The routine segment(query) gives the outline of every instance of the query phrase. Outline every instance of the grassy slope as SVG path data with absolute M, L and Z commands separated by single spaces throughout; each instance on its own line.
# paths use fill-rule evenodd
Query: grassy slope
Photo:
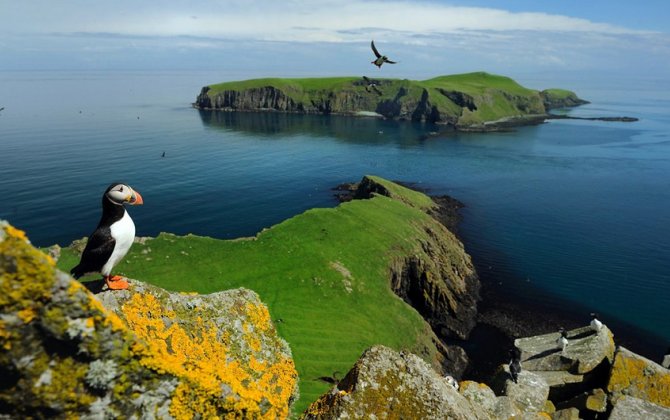
M 510 78 L 483 72 L 470 73 L 444 76 L 422 81 L 416 81 L 393 79 L 384 79 L 391 84 L 383 86 L 383 96 L 368 93 L 375 101 L 394 98 L 400 87 L 406 88 L 410 96 L 418 99 L 425 88 L 429 91 L 431 103 L 451 115 L 461 115 L 461 108 L 445 96 L 439 93 L 437 89 L 462 92 L 479 99 L 477 112 L 464 111 L 463 123 L 476 123 L 496 120 L 503 117 L 519 115 L 519 112 L 502 93 L 529 98 L 536 98 L 540 102 L 537 91 L 525 88 Z M 365 85 L 354 86 L 352 82 L 361 81 L 360 77 L 335 77 L 333 78 L 299 78 L 291 79 L 271 78 L 229 82 L 211 85 L 209 95 L 213 96 L 220 92 L 227 90 L 241 91 L 246 89 L 273 86 L 279 89 L 296 101 L 307 103 L 313 98 L 321 97 L 330 92 L 340 92 L 353 91 L 366 96 Z
M 281 336 L 289 341 L 300 376 L 301 398 L 295 409 L 301 411 L 330 386 L 314 379 L 339 371 L 341 375 L 347 372 L 365 348 L 373 344 L 384 344 L 397 349 L 406 348 L 417 352 L 426 347 L 431 348 L 429 328 L 419 314 L 394 295 L 388 284 L 388 262 L 395 256 L 420 252 L 416 241 L 425 235 L 423 226 L 437 223 L 424 213 L 397 200 L 379 196 L 369 200 L 356 200 L 331 209 L 312 209 L 262 232 L 254 238 L 224 241 L 205 237 L 162 235 L 142 245 L 136 243 L 117 271 L 168 289 L 204 293 L 239 287 L 249 288 L 257 292 L 268 306 Z M 433 203 L 425 196 L 375 177 L 400 199 L 422 209 Z M 64 249 L 58 264 L 64 271 L 76 264 L 79 259 L 72 250 Z M 347 279 L 343 267 L 352 274 Z

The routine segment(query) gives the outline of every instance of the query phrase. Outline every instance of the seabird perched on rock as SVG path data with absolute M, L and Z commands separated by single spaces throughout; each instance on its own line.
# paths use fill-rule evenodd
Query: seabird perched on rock
M 562 326 L 559 330 L 560 335 L 559 336 L 556 342 L 558 347 L 562 352 L 565 351 L 566 346 L 567 348 L 568 342 L 567 333 L 563 327 Z
M 668 348 L 661 364 L 664 368 L 669 369 L 670 369 L 670 347 L 668 347 Z
M 514 349 L 510 350 L 511 359 L 508 366 L 511 377 L 514 383 L 518 383 L 518 376 L 521 371 L 520 359 L 521 355 L 519 350 L 515 347 Z
M 590 326 L 595 332 L 599 332 L 602 328 L 603 325 L 601 321 L 597 318 L 600 316 L 596 313 L 592 313 L 590 314 L 591 318 Z
M 98 225 L 94 232 L 90 235 L 79 264 L 71 269 L 71 273 L 76 279 L 89 273 L 101 273 L 108 287 L 113 290 L 125 289 L 129 287 L 127 280 L 120 276 L 112 276 L 111 272 L 113 268 L 126 254 L 130 248 L 135 238 L 135 226 L 123 204 L 138 205 L 144 204 L 140 194 L 129 186 L 122 183 L 113 183 L 105 191 L 102 197 L 102 215 Z
M 458 391 L 459 387 L 457 380 L 450 375 L 446 375 L 445 378 L 446 382 L 450 385 L 456 390 Z
M 394 64 L 396 64 L 396 62 L 389 60 L 388 57 L 379 53 L 375 46 L 374 41 L 371 41 L 371 47 L 376 57 L 375 61 L 370 62 L 375 65 L 379 68 L 385 63 Z
M 379 95 L 382 95 L 382 93 L 377 87 L 377 83 L 374 81 L 365 76 L 363 76 L 363 78 L 367 84 L 365 88 L 367 92 L 373 91 Z

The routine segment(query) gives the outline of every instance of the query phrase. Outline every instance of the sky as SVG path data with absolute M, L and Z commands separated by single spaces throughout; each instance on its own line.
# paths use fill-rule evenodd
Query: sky
M 232 74 L 259 76 L 315 76 L 368 74 L 419 79 L 462 72 L 481 71 L 510 75 L 550 72 L 599 77 L 614 75 L 618 77 L 667 78 L 670 73 L 670 5 L 667 0 L 451 0 L 390 1 L 336 0 L 234 0 L 180 1 L 0 0 L 0 70 L 218 70 Z M 385 66 L 380 70 L 372 66 L 371 39 L 380 51 L 399 64 Z

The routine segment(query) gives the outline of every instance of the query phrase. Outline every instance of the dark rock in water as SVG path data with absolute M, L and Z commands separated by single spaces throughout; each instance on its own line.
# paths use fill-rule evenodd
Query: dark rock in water
M 594 121 L 617 122 L 635 122 L 639 120 L 638 118 L 632 117 L 623 116 L 619 117 L 580 117 L 567 115 L 555 114 L 550 114 L 546 116 L 546 119 L 564 119 L 579 120 Z

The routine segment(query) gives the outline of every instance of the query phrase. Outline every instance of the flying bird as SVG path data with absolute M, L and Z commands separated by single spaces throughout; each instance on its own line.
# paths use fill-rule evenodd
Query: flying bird
M 379 95 L 382 95 L 382 93 L 377 87 L 377 82 L 372 80 L 365 76 L 363 76 L 364 81 L 365 79 L 366 84 L 365 88 L 367 92 L 373 91 Z
M 379 53 L 375 46 L 374 41 L 371 41 L 371 46 L 372 50 L 376 57 L 375 61 L 370 62 L 375 65 L 379 68 L 385 63 L 394 64 L 396 64 L 396 62 L 389 60 L 388 57 Z
M 127 289 L 129 285 L 126 279 L 120 276 L 112 276 L 111 271 L 126 254 L 134 241 L 135 233 L 135 226 L 123 204 L 136 205 L 144 204 L 140 194 L 128 185 L 121 183 L 113 183 L 105 191 L 102 197 L 102 216 L 94 232 L 90 235 L 79 264 L 71 269 L 71 274 L 77 279 L 89 273 L 101 273 L 109 289 L 114 290 Z

